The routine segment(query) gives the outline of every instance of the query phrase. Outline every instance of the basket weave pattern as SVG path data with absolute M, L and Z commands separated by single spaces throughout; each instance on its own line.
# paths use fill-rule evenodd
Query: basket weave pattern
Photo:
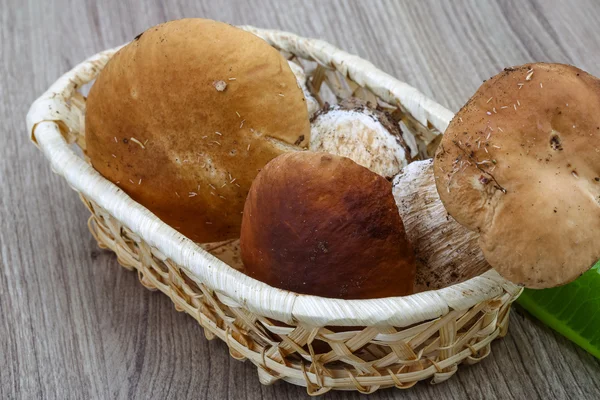
M 159 290 L 170 297 L 178 311 L 185 311 L 199 322 L 208 339 L 219 338 L 227 343 L 231 356 L 239 360 L 247 359 L 257 366 L 260 381 L 267 385 L 281 379 L 307 387 L 308 394 L 319 395 L 333 389 L 356 390 L 362 393 L 370 393 L 385 387 L 409 388 L 419 381 L 432 378 L 432 383 L 439 383 L 451 377 L 457 370 L 459 364 L 474 364 L 490 353 L 490 343 L 507 332 L 511 304 L 521 291 L 511 284 L 498 284 L 497 290 L 473 305 L 459 309 L 449 309 L 437 317 L 399 325 L 382 323 L 367 325 L 345 323 L 341 326 L 291 318 L 279 321 L 270 314 L 264 315 L 222 290 L 216 290 L 183 265 L 176 263 L 104 208 L 93 198 L 80 192 L 80 197 L 90 211 L 89 228 L 100 246 L 116 252 L 120 265 L 137 272 L 141 283 L 150 290 Z M 267 40 L 290 59 L 302 65 L 309 79 L 308 87 L 320 103 L 332 102 L 351 96 L 360 97 L 382 107 L 404 124 L 403 128 L 414 137 L 422 157 L 430 155 L 436 138 L 452 114 L 414 115 L 400 99 L 395 99 L 392 91 L 355 81 L 339 64 L 324 61 L 314 48 L 331 51 L 323 42 L 313 41 L 310 48 L 308 40 L 280 32 L 262 31 L 247 27 Z M 97 56 L 76 68 L 62 91 L 39 99 L 37 107 L 49 105 L 48 115 L 29 121 L 31 132 L 43 148 L 40 138 L 35 136 L 36 124 L 56 123 L 65 141 L 85 149 L 84 127 L 85 97 L 77 91 L 82 85 L 92 80 L 114 52 L 113 50 Z M 60 117 L 49 115 L 56 110 L 62 111 Z
M 202 284 L 196 284 L 181 268 L 148 245 L 104 210 L 82 196 L 83 201 L 92 214 L 87 224 L 101 248 L 108 248 L 116 253 L 120 264 L 127 269 L 137 271 L 140 282 L 150 290 L 159 290 L 170 297 L 178 311 L 183 311 L 194 317 L 203 328 L 208 339 L 218 337 L 227 343 L 232 357 L 239 360 L 250 359 L 258 368 L 260 382 L 270 384 L 281 378 L 307 387 L 308 394 L 321 394 L 331 389 L 355 389 L 363 393 L 370 393 L 381 387 L 409 388 L 418 381 L 432 377 L 434 384 L 446 380 L 456 372 L 458 363 L 474 364 L 489 355 L 491 341 L 507 334 L 510 305 L 515 298 L 509 292 L 464 311 L 452 311 L 440 318 L 403 329 L 388 326 L 364 327 L 345 332 L 335 332 L 335 327 L 319 327 L 304 325 L 286 326 L 249 312 L 225 296 L 221 296 Z M 330 350 L 317 355 L 314 348 L 315 340 L 327 343 Z

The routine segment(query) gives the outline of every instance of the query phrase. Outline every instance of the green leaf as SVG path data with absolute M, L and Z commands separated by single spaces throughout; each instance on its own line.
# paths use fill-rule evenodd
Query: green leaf
M 576 280 L 566 285 L 557 288 L 537 290 L 525 289 L 517 302 L 530 313 L 547 325 L 584 349 L 600 360 L 600 261 L 588 271 Z

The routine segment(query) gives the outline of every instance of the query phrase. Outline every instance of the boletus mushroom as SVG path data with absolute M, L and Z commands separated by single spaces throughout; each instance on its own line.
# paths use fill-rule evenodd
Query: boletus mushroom
M 99 75 L 89 94 L 85 119 L 87 154 L 96 170 L 161 219 L 195 242 L 218 242 L 239 237 L 244 203 L 251 184 L 260 169 L 271 160 L 284 152 L 304 150 L 310 139 L 310 126 L 306 101 L 296 77 L 287 61 L 277 50 L 256 35 L 224 23 L 198 18 L 190 18 L 163 23 L 146 31 L 116 53 Z
M 240 239 L 241 255 L 247 274 L 272 286 L 304 294 L 343 299 L 362 299 L 409 295 L 413 293 L 415 270 L 414 253 L 406 234 L 392 194 L 391 182 L 347 158 L 325 153 L 305 151 L 288 153 L 275 158 L 264 167 L 253 182 L 245 205 Z
M 534 63 L 507 69 L 485 82 L 451 122 L 436 152 L 434 163 L 435 181 L 441 200 L 451 216 L 462 225 L 479 234 L 479 244 L 489 264 L 507 279 L 530 288 L 554 287 L 572 281 L 592 266 L 600 257 L 600 79 L 572 66 L 558 64 Z

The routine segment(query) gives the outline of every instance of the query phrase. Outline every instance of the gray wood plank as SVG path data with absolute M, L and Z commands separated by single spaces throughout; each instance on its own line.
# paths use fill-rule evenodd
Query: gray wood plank
M 293 399 L 306 397 L 305 389 L 282 383 L 267 387 L 259 384 L 254 366 L 231 359 L 223 342 L 207 341 L 196 321 L 176 311 L 165 296 L 145 290 L 137 281 L 136 275 L 119 268 L 112 253 L 98 250 L 86 227 L 87 211 L 66 184 L 51 172 L 44 158 L 27 141 L 23 120 L 29 104 L 62 73 L 90 54 L 125 42 L 155 23 L 185 16 L 201 16 L 233 23 L 289 30 L 305 36 L 318 37 L 372 61 L 382 69 L 406 81 L 456 111 L 483 81 L 505 66 L 534 61 L 569 62 L 600 76 L 600 39 L 597 33 L 600 5 L 593 0 L 567 2 L 542 0 L 485 2 L 475 0 L 445 1 L 242 1 L 185 0 L 171 4 L 159 0 L 135 1 L 76 2 L 64 0 L 0 0 L 0 189 L 0 398 L 110 398 Z M 558 398 L 596 399 L 600 397 L 600 362 L 517 309 L 512 315 L 509 336 L 493 344 L 491 356 L 478 365 L 460 368 L 456 376 L 440 386 L 421 383 L 409 391 L 382 390 L 369 398 L 451 399 Z M 354 393 L 328 393 L 326 399 L 356 399 L 365 397 Z

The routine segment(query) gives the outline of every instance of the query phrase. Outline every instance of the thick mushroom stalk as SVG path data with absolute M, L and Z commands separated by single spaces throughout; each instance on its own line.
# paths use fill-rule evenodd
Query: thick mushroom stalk
M 434 171 L 438 192 L 448 212 L 463 226 L 480 234 L 479 243 L 486 259 L 501 275 L 515 283 L 534 288 L 554 287 L 574 280 L 593 265 L 600 257 L 600 80 L 581 70 L 569 65 L 537 63 L 507 69 L 485 82 L 451 122 L 444 135 L 435 156 Z
M 369 103 L 356 98 L 348 98 L 334 106 L 327 106 L 314 115 L 311 122 L 311 139 L 309 147 L 311 151 L 325 152 L 350 158 L 357 163 L 388 179 L 399 173 L 401 169 L 411 161 L 410 149 L 406 143 L 399 125 L 389 114 Z
M 457 223 L 447 212 L 437 192 L 433 172 L 433 160 L 414 161 L 404 168 L 400 174 L 396 176 L 393 182 L 393 193 L 408 237 L 414 248 L 417 263 L 416 288 L 417 292 L 442 288 L 470 279 L 483 273 L 491 268 L 485 259 L 477 242 L 479 235 Z

